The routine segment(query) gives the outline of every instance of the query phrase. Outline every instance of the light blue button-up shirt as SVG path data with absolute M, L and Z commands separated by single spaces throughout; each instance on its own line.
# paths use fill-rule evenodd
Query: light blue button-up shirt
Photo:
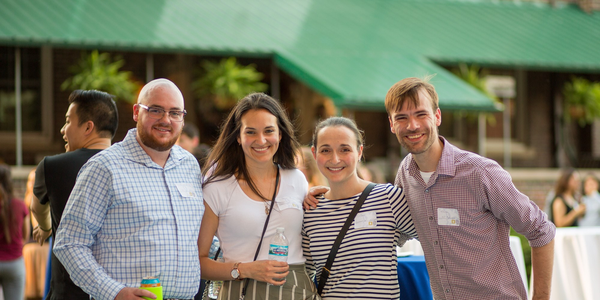
M 139 287 L 143 277 L 156 276 L 161 280 L 164 298 L 191 299 L 197 293 L 200 279 L 197 239 L 204 210 L 202 197 L 200 169 L 196 160 L 192 155 L 178 146 L 174 146 L 164 168 L 153 162 L 136 140 L 136 129 L 131 129 L 123 141 L 115 144 L 92 158 L 80 170 L 77 180 L 66 206 L 56 237 L 54 252 L 66 268 L 74 282 L 95 299 L 114 299 L 123 287 Z

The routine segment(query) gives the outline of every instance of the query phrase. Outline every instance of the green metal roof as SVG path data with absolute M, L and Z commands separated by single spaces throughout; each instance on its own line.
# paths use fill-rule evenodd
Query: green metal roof
M 414 76 L 422 78 L 433 75 L 430 81 L 435 86 L 440 98 L 440 105 L 441 109 L 493 111 L 497 109 L 487 97 L 446 70 L 421 57 L 409 55 L 370 56 L 353 53 L 308 53 L 299 51 L 293 52 L 284 51 L 276 56 L 276 62 L 284 70 L 321 93 L 330 97 L 339 106 L 349 108 L 373 110 L 384 110 L 383 102 L 388 89 L 400 79 Z
M 0 44 L 27 46 L 49 45 L 67 47 L 130 50 L 134 51 L 207 53 L 221 55 L 274 56 L 281 67 L 312 87 L 337 101 L 340 106 L 382 109 L 384 96 L 391 84 L 404 77 L 437 74 L 433 81 L 440 95 L 440 105 L 444 108 L 486 110 L 494 109 L 488 99 L 434 63 L 449 64 L 464 62 L 488 66 L 576 72 L 600 72 L 600 13 L 587 14 L 574 5 L 555 5 L 515 1 L 455 0 L 226 0 L 220 1 L 198 0 L 0 0 Z

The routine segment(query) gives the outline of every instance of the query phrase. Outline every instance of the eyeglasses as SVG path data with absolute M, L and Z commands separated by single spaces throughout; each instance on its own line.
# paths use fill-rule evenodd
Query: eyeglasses
M 137 104 L 138 106 L 147 110 L 149 114 L 149 116 L 153 119 L 161 119 L 163 118 L 165 113 L 168 112 L 168 115 L 171 121 L 179 122 L 183 121 L 184 116 L 187 114 L 186 110 L 173 110 L 167 111 L 162 108 L 158 107 L 149 107 L 145 105 L 141 104 Z

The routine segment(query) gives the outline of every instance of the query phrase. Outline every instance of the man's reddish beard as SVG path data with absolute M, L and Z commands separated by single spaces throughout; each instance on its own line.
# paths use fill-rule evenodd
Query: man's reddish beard
M 165 142 L 160 142 L 153 137 L 149 132 L 146 132 L 144 128 L 139 121 L 136 125 L 141 142 L 147 147 L 153 149 L 157 151 L 166 151 L 172 148 L 172 147 L 176 142 L 180 134 L 175 134 L 172 139 Z M 172 126 L 166 125 L 162 127 L 164 127 L 173 130 Z M 161 124 L 156 124 L 152 126 L 160 125 Z

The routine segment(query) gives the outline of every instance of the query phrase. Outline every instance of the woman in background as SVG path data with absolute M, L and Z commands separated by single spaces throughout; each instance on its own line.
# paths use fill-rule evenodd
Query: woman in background
M 309 188 L 316 186 L 327 186 L 327 181 L 320 172 L 311 151 L 311 148 L 307 146 L 302 146 L 301 151 L 297 159 L 297 167 L 305 176 L 308 182 Z
M 22 254 L 23 244 L 29 237 L 29 212 L 24 202 L 13 197 L 10 167 L 4 164 L 0 164 L 0 285 L 2 287 L 5 300 L 19 300 L 23 299 L 25 286 L 25 266 Z
M 580 186 L 580 181 L 579 176 L 574 169 L 566 169 L 562 171 L 560 176 L 555 185 L 555 196 L 550 205 L 550 219 L 557 227 L 578 226 L 578 219 L 585 214 L 586 208 L 584 204 L 580 204 L 576 197 L 577 192 Z

